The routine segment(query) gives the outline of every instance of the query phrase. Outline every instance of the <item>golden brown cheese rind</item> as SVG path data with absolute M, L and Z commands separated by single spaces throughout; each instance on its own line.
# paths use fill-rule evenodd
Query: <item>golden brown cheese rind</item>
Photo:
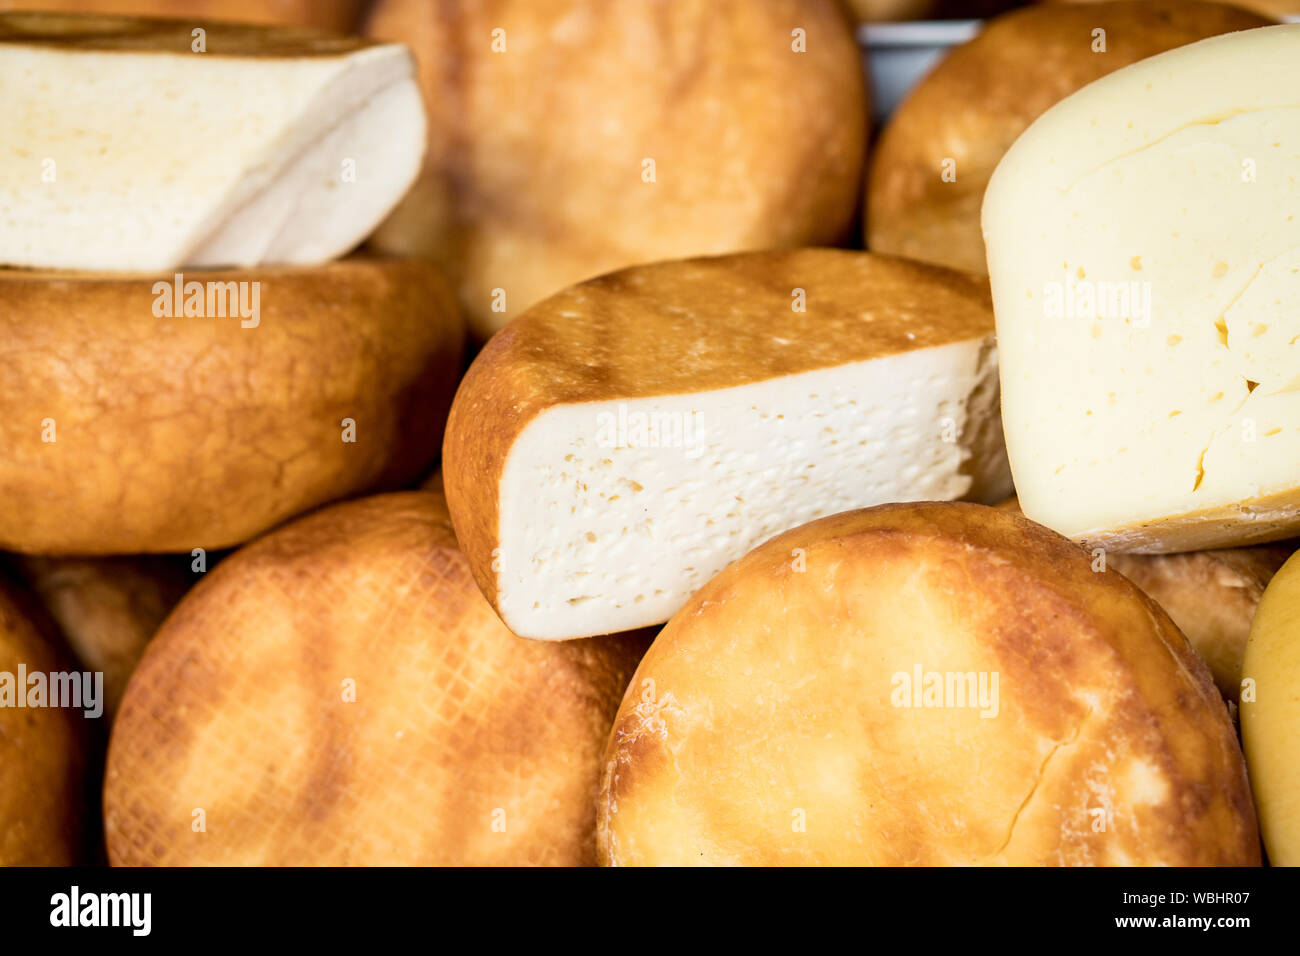
M 496 579 L 491 567 L 493 550 L 498 547 L 498 486 L 512 444 L 527 424 L 546 409 L 561 404 L 709 391 L 990 335 L 994 324 L 986 281 L 920 263 L 850 251 L 811 249 L 687 260 L 634 267 L 574 286 L 538 304 L 487 343 L 463 379 L 450 415 L 443 452 L 447 496 L 459 538 L 485 596 L 496 602 Z M 794 289 L 804 290 L 807 311 L 792 310 Z
M 849 230 L 860 185 L 869 111 L 857 44 L 836 0 L 618 0 L 477 0 L 473 3 L 380 0 L 370 15 L 368 35 L 409 44 L 417 58 L 431 132 L 423 175 L 372 242 L 386 251 L 431 254 L 449 274 L 474 332 L 483 338 L 541 299 L 571 284 L 637 263 L 750 249 L 834 244 Z
M 112 733 L 105 793 L 105 828 L 113 864 L 365 865 L 396 864 L 456 865 L 587 864 L 594 862 L 594 806 L 600 758 L 614 711 L 649 635 L 543 645 L 513 637 L 481 598 L 456 547 L 444 502 L 435 494 L 408 491 L 337 505 L 296 522 L 228 557 L 183 600 L 150 646 L 132 680 Z M 204 810 L 205 832 L 193 828 L 198 809 Z
M 60 707 L 32 707 L 0 706 L 0 866 L 62 866 L 85 864 L 84 821 L 94 811 L 88 804 L 85 782 L 87 745 L 91 735 L 83 711 Z M 0 671 L 16 682 L 21 665 L 28 676 L 69 671 L 67 664 L 42 635 L 16 591 L 0 581 Z
M 1289 14 L 1300 14 L 1300 0 L 1236 0 L 1235 5 L 1251 11 L 1279 18 Z M 1091 4 L 1098 0 L 1039 0 L 1039 2 L 1061 3 L 1065 2 Z M 1184 6 L 1193 6 L 1187 2 Z
M 224 12 L 219 5 L 208 4 L 202 10 L 167 11 L 167 15 L 186 18 L 174 20 L 115 15 L 111 11 L 97 16 L 78 12 L 3 12 L 6 2 L 0 0 L 0 46 L 15 44 L 57 48 L 69 52 L 147 52 L 195 56 L 193 29 L 205 30 L 203 55 L 217 57 L 279 57 L 283 58 L 341 56 L 377 44 L 358 37 L 329 35 L 305 28 L 231 23 L 207 17 Z M 332 26 L 332 18 L 325 17 L 322 25 Z M 161 9 L 131 12 L 164 13 Z M 293 13 L 286 12 L 286 20 L 297 19 Z M 63 6 L 89 6 L 85 2 Z M 29 9 L 33 4 L 18 4 Z
M 1258 864 L 1259 842 L 1243 762 L 1226 710 L 1202 664 L 1165 613 L 1120 575 L 1094 575 L 1088 557 L 1070 542 L 1014 514 L 972 504 L 887 505 L 822 519 L 777 537 L 727 568 L 700 591 L 661 632 L 633 678 L 609 740 L 599 808 L 599 850 L 603 862 L 618 864 L 1122 864 L 1219 865 Z M 901 707 L 894 675 L 926 672 L 999 674 L 995 713 L 969 706 Z
M 186 273 L 186 281 L 260 282 L 260 323 L 245 329 L 239 317 L 155 317 L 153 283 L 173 281 L 171 276 L 116 278 L 0 270 L 0 336 L 5 358 L 0 364 L 0 443 L 7 451 L 0 463 L 0 547 L 29 553 L 88 554 L 179 552 L 235 545 L 304 510 L 365 489 L 398 487 L 412 480 L 436 456 L 463 348 L 464 330 L 444 284 L 431 265 L 415 260 L 350 259 L 320 267 Z M 345 418 L 355 422 L 354 442 L 344 441 Z
M 866 205 L 866 245 L 874 251 L 905 256 L 987 275 L 980 219 L 981 202 L 991 174 L 1004 153 L 1033 120 L 1058 101 L 1096 79 L 1140 59 L 1219 34 L 1269 25 L 1273 21 L 1228 4 L 1179 0 L 1117 0 L 1080 6 L 1048 5 L 1014 11 L 992 20 L 974 39 L 952 50 L 900 105 L 883 132 L 870 167 Z M 1105 29 L 1106 52 L 1093 52 L 1093 29 Z M 943 163 L 955 161 L 955 181 L 945 181 Z
M 1243 656 L 1255 613 L 1265 588 L 1276 572 L 1295 551 L 1296 541 L 1267 545 L 1165 554 L 1105 553 L 1106 568 L 1123 574 L 1165 610 L 1208 666 L 1224 699 L 1237 701 L 1241 689 Z M 1014 497 L 997 506 L 1020 514 L 1018 502 Z

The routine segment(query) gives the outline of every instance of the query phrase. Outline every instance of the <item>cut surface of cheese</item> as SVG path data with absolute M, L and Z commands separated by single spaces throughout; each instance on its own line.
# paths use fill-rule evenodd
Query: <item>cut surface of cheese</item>
M 1009 487 L 997 416 L 996 361 L 983 283 L 955 272 L 862 253 L 808 250 L 691 260 L 634 268 L 573 287 L 533 308 L 490 342 L 473 365 L 454 402 L 444 449 L 445 480 L 454 521 L 481 586 L 511 629 L 527 638 L 560 639 L 608 633 L 662 622 L 724 565 L 771 536 L 819 516 L 886 501 L 971 497 L 992 501 Z
M 425 116 L 411 56 L 405 48 L 301 30 L 200 22 L 27 13 L 0 14 L 0 121 L 6 148 L 0 152 L 0 263 L 29 267 L 115 271 L 154 271 L 186 266 L 241 266 L 321 263 L 348 252 L 392 209 L 414 180 L 424 152 Z M 205 52 L 194 51 L 196 28 L 204 31 Z
M 1048 111 L 1020 138 L 999 166 L 986 195 L 982 218 L 997 319 L 1006 441 L 1024 514 L 1068 536 L 1121 551 L 1165 552 L 1247 544 L 1289 537 L 1300 529 L 1300 136 L 1300 24 L 1263 28 L 1217 37 L 1139 62 L 1095 82 Z
M 629 684 L 606 750 L 598 817 L 598 850 L 603 863 L 627 865 L 1240 865 L 1259 863 L 1258 833 L 1236 732 L 1206 670 L 1167 616 L 1122 575 L 1093 573 L 1088 555 L 1066 539 L 1013 514 L 972 504 L 928 502 L 882 506 L 821 519 L 777 537 L 737 560 L 695 594 L 658 635 Z

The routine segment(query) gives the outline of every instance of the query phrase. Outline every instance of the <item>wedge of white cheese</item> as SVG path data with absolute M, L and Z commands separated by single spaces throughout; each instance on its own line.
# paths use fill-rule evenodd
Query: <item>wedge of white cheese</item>
M 288 29 L 183 21 L 16 13 L 0 15 L 0 264 L 67 269 L 157 272 L 185 266 L 253 266 L 264 263 L 317 264 L 341 255 L 364 239 L 405 193 L 421 167 L 425 138 L 425 116 L 410 54 L 404 47 Z
M 603 634 L 663 622 L 723 566 L 775 534 L 823 515 L 888 501 L 998 497 L 1010 484 L 1000 431 L 992 317 L 983 280 L 902 260 L 837 250 L 801 250 L 690 260 L 634 268 L 580 284 L 534 307 L 491 340 L 471 368 L 455 399 L 444 447 L 444 479 L 456 529 L 483 591 L 515 634 L 538 639 L 564 639 Z
M 1300 530 L 1300 25 L 1261 28 L 1214 38 L 1139 62 L 1093 83 L 1047 112 L 1021 137 L 1000 164 L 985 195 L 983 222 L 997 320 L 1006 442 L 1024 514 L 1070 537 L 1118 550 L 1162 552 L 1248 544 L 1290 536 Z

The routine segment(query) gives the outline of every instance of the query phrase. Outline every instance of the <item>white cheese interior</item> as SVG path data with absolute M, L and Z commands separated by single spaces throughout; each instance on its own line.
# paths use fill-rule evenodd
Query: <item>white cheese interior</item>
M 609 633 L 666 621 L 709 578 L 764 540 L 821 516 L 886 502 L 960 498 L 977 486 L 990 501 L 1009 494 L 1009 478 L 997 420 L 996 359 L 990 336 L 711 392 L 558 406 L 540 415 L 520 434 L 510 451 L 500 486 L 499 609 L 513 631 L 530 638 L 561 639 Z
M 405 192 L 417 175 L 424 151 L 425 118 L 409 52 L 393 45 L 366 48 L 347 55 L 287 58 L 78 51 L 0 44 L 0 264 L 86 270 L 160 272 L 186 266 L 253 266 L 259 264 L 317 264 L 342 255 L 362 241 Z M 346 160 L 354 162 L 355 182 L 344 181 Z M 52 169 L 52 183 L 41 177 Z
M 1200 43 L 1119 71 L 1066 100 L 1027 131 L 1000 166 L 985 198 L 984 223 L 999 335 L 1006 438 L 1021 505 L 1028 516 L 1068 535 L 1137 551 L 1181 550 L 1284 536 L 1300 517 L 1300 166 L 1300 26 L 1250 31 Z M 1078 298 L 1086 291 L 1097 303 L 1126 286 L 1130 304 L 1099 311 Z

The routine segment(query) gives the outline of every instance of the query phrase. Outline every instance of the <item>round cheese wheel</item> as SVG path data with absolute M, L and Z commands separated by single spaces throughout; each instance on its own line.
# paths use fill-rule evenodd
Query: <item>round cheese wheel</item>
M 430 130 L 423 174 L 371 242 L 387 252 L 431 254 L 451 277 L 472 329 L 483 339 L 532 304 L 576 282 L 637 263 L 751 249 L 831 244 L 844 238 L 854 217 L 869 115 L 860 54 L 844 12 L 834 0 L 483 0 L 446 5 L 422 0 L 377 0 L 366 25 L 368 36 L 409 44 L 417 59 Z
M 977 37 L 951 51 L 900 105 L 883 131 L 872 160 L 866 194 L 865 241 L 869 249 L 987 275 L 980 216 L 986 186 L 1001 157 L 1025 129 L 1050 106 L 1098 78 L 1144 58 L 1215 35 L 1267 25 L 1273 21 L 1229 4 L 1180 0 L 1117 0 L 1080 6 L 1048 5 L 1013 11 L 990 21 Z M 1104 43 L 1093 33 L 1104 30 Z
M 622 693 L 647 639 L 636 635 L 561 643 L 535 643 L 510 634 L 480 595 L 455 542 L 442 498 L 428 492 L 402 492 L 333 506 L 283 528 L 227 558 L 183 599 L 150 645 L 128 686 L 111 738 L 104 795 L 106 840 L 111 863 L 122 865 L 440 865 L 593 864 L 595 800 L 601 753 Z
M 160 276 L 119 276 L 0 270 L 0 338 L 10 350 L 0 368 L 0 482 L 7 506 L 0 510 L 0 548 L 34 554 L 107 555 L 223 548 L 236 545 L 305 510 L 349 494 L 402 487 L 417 477 L 436 456 L 460 365 L 465 329 L 437 269 L 425 261 L 355 257 L 318 267 L 273 267 Z
M 717 575 L 664 627 L 636 672 L 615 722 L 605 757 L 598 826 L 600 858 L 609 864 L 1125 865 L 1258 864 L 1258 834 L 1240 750 L 1227 712 L 1205 668 L 1165 613 L 1121 575 L 1093 573 L 1089 556 L 1067 540 L 1014 514 L 969 503 L 894 504 L 827 517 L 776 537 Z

